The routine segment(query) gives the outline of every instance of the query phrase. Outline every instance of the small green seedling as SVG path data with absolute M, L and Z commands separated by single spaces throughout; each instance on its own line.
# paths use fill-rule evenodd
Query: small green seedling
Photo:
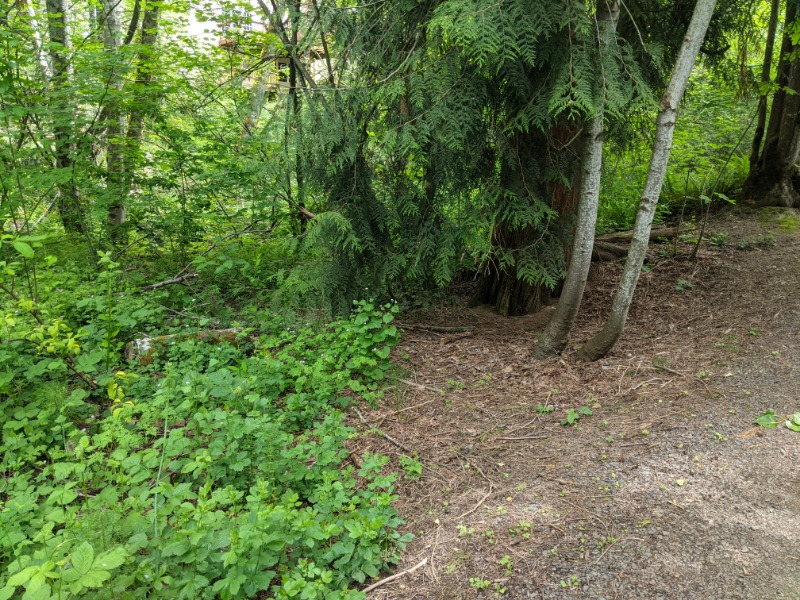
M 420 478 L 423 472 L 423 464 L 418 459 L 415 452 L 415 457 L 410 457 L 402 454 L 399 459 L 400 464 L 406 474 L 406 478 L 409 480 L 415 480 Z
M 567 589 L 565 588 L 574 589 L 580 585 L 580 581 L 576 575 L 572 575 L 568 580 L 561 580 L 560 583 L 561 587 Z
M 478 590 L 487 588 L 491 585 L 491 581 L 487 580 L 477 577 L 471 577 L 469 580 L 469 585 L 473 588 Z
M 513 563 L 511 560 L 509 555 L 504 555 L 499 561 L 502 566 L 505 567 L 505 573 L 507 577 L 511 577 L 513 573 Z
M 584 405 L 577 410 L 570 408 L 566 414 L 566 418 L 559 421 L 561 425 L 565 426 L 569 425 L 573 425 L 584 416 L 592 416 L 592 410 L 588 406 Z

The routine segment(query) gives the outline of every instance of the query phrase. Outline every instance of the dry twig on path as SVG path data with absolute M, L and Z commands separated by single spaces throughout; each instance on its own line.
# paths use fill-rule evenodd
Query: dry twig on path
M 400 442 L 396 440 L 384 432 L 372 427 L 362 414 L 358 409 L 354 407 L 353 409 L 357 415 L 364 425 L 374 430 L 377 434 L 406 452 L 410 455 L 413 455 L 412 451 Z
M 401 572 L 383 579 L 365 588 L 362 592 L 367 593 L 379 587 L 406 575 L 414 572 L 427 564 L 429 558 L 425 557 L 422 561 L 413 567 Z
M 488 493 L 482 497 L 480 501 L 471 509 L 460 515 L 456 519 L 456 521 L 460 521 L 460 520 L 476 511 L 485 501 L 485 500 L 489 498 L 493 492 L 493 485 L 490 481 L 490 488 Z

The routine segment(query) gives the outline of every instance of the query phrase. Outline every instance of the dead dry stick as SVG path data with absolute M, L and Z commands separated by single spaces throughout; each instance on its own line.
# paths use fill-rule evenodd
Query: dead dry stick
M 425 390 L 440 394 L 443 392 L 437 388 L 433 388 L 410 380 L 404 379 L 398 379 L 397 381 L 408 385 L 416 388 L 419 390 Z
M 679 372 L 669 368 L 665 366 L 655 365 L 653 365 L 652 368 L 663 371 L 671 373 L 679 376 L 684 377 L 685 375 Z
M 396 323 L 397 327 L 408 330 L 415 330 L 432 332 L 437 333 L 444 333 L 453 334 L 469 332 L 473 329 L 472 326 L 452 326 L 418 325 Z
M 456 519 L 456 521 L 460 521 L 460 520 L 476 511 L 491 495 L 493 491 L 493 486 L 490 481 L 490 488 L 488 493 L 484 496 L 481 499 L 473 508 L 460 515 Z
M 155 290 L 169 285 L 178 284 L 193 278 L 199 277 L 194 273 L 188 273 L 174 278 L 145 286 L 142 287 L 141 290 L 146 291 Z
M 354 410 L 364 425 L 371 428 L 379 435 L 385 439 L 403 450 L 411 456 L 413 453 L 410 449 L 384 432 L 370 426 L 369 422 L 367 421 L 357 408 L 354 407 Z
M 436 398 L 430 400 L 398 410 L 390 413 L 381 419 L 382 420 L 389 416 L 393 416 L 407 411 L 422 407 L 433 402 Z
M 401 572 L 383 579 L 369 586 L 362 591 L 363 593 L 367 593 L 377 588 L 416 571 L 427 564 L 429 558 L 425 557 L 422 561 L 413 567 Z

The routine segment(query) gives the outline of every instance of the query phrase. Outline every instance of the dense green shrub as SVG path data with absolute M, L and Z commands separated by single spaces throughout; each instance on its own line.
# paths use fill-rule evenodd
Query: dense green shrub
M 0 376 L 0 598 L 66 598 L 88 594 L 100 598 L 176 598 L 249 597 L 265 592 L 277 598 L 362 598 L 353 588 L 395 561 L 407 538 L 396 531 L 401 522 L 392 506 L 394 476 L 383 471 L 388 459 L 375 455 L 351 456 L 344 443 L 356 433 L 345 424 L 343 411 L 356 395 L 375 399 L 399 333 L 392 323 L 397 307 L 360 302 L 350 317 L 326 326 L 291 328 L 276 315 L 254 310 L 249 314 L 258 328 L 243 329 L 240 344 L 206 344 L 190 337 L 164 348 L 149 366 L 119 363 L 119 332 L 134 326 L 116 303 L 118 276 L 117 266 L 107 256 L 94 283 L 97 297 L 73 299 L 70 322 L 23 293 L 5 294 Z M 22 261 L 5 261 L 3 283 L 9 292 L 24 270 Z M 138 300 L 142 319 L 154 316 L 143 299 Z

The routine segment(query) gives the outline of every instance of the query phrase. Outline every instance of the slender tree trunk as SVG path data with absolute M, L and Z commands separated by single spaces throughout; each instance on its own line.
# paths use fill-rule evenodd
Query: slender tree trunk
M 158 39 L 160 14 L 162 3 L 145 0 L 137 0 L 124 43 L 133 37 L 135 22 L 139 20 L 137 8 L 141 7 L 141 30 L 138 53 L 136 60 L 136 70 L 135 81 L 130 85 L 133 89 L 131 95 L 133 101 L 127 115 L 127 130 L 122 141 L 124 154 L 124 167 L 119 196 L 109 207 L 108 221 L 116 228 L 126 220 L 125 202 L 129 197 L 134 178 L 141 162 L 141 146 L 143 135 L 145 118 L 154 114 L 157 109 L 157 100 L 154 96 L 153 86 L 158 62 L 156 47 Z
M 33 0 L 28 0 L 24 2 L 25 11 L 28 19 L 28 24 L 31 31 L 31 39 L 35 55 L 40 69 L 40 73 L 43 80 L 48 81 L 52 78 L 52 71 L 43 47 L 41 34 L 39 28 L 39 24 Z
M 537 359 L 558 354 L 566 347 L 569 334 L 580 308 L 592 258 L 599 200 L 603 145 L 604 98 L 602 94 L 598 100 L 597 112 L 588 124 L 582 165 L 583 173 L 570 261 L 560 298 L 553 316 L 539 339 L 535 352 Z M 602 65 L 602 53 L 611 51 L 615 41 L 615 36 L 620 7 L 620 0 L 600 2 L 596 16 L 598 27 L 599 64 Z
M 579 350 L 578 357 L 585 360 L 595 360 L 608 353 L 615 344 L 623 331 L 646 253 L 653 219 L 665 176 L 672 143 L 678 104 L 683 95 L 714 10 L 716 0 L 697 0 L 694 12 L 676 62 L 668 87 L 661 100 L 661 106 L 656 125 L 656 134 L 647 177 L 637 213 L 632 242 L 620 282 L 614 295 L 610 314 L 602 330 Z
M 761 84 L 768 84 L 771 78 L 774 44 L 777 27 L 780 4 L 780 0 L 772 0 L 770 16 L 766 41 L 764 58 L 762 67 Z M 767 116 L 767 94 L 762 92 L 759 98 L 757 123 L 754 135 L 750 157 L 750 167 L 751 171 L 756 168 L 758 161 L 765 129 Z
M 69 54 L 71 46 L 69 29 L 66 17 L 67 6 L 63 0 L 47 0 L 48 29 L 50 41 L 49 49 L 52 66 L 52 102 L 54 118 L 53 128 L 55 167 L 59 174 L 59 183 L 57 187 L 57 204 L 61 220 L 66 233 L 85 233 L 86 228 L 84 212 L 74 178 L 73 144 L 71 138 L 74 122 L 73 107 L 68 98 L 68 90 L 73 74 L 72 64 Z
M 161 3 L 150 1 L 145 6 L 142 21 L 139 54 L 137 58 L 137 69 L 134 94 L 135 101 L 128 117 L 128 129 L 127 134 L 129 155 L 136 157 L 142 138 L 144 126 L 144 117 L 154 111 L 155 101 L 150 97 L 152 93 L 150 88 L 154 79 L 155 66 L 157 61 L 156 52 L 156 43 L 158 38 L 159 20 Z
M 297 214 L 301 234 L 306 231 L 308 219 L 307 212 L 305 208 L 305 189 L 302 144 L 300 138 L 302 130 L 300 96 L 298 92 L 298 77 L 297 66 L 301 58 L 298 52 L 299 33 L 302 7 L 300 0 L 294 0 L 294 10 L 291 20 L 291 44 L 292 59 L 290 63 L 289 84 L 289 100 L 291 108 L 291 116 L 292 128 L 295 132 L 294 155 L 294 165 L 295 169 Z M 287 131 L 287 144 L 288 142 L 288 129 Z
M 106 145 L 106 191 L 109 196 L 107 220 L 111 230 L 110 234 L 112 239 L 120 237 L 120 227 L 125 221 L 125 213 L 124 159 L 123 126 L 118 96 L 121 89 L 121 79 L 118 72 L 119 66 L 115 60 L 121 40 L 121 32 L 117 8 L 118 0 L 104 0 L 101 9 L 101 18 L 107 73 L 107 79 L 109 86 L 108 102 L 103 111 L 105 122 L 107 144 Z

